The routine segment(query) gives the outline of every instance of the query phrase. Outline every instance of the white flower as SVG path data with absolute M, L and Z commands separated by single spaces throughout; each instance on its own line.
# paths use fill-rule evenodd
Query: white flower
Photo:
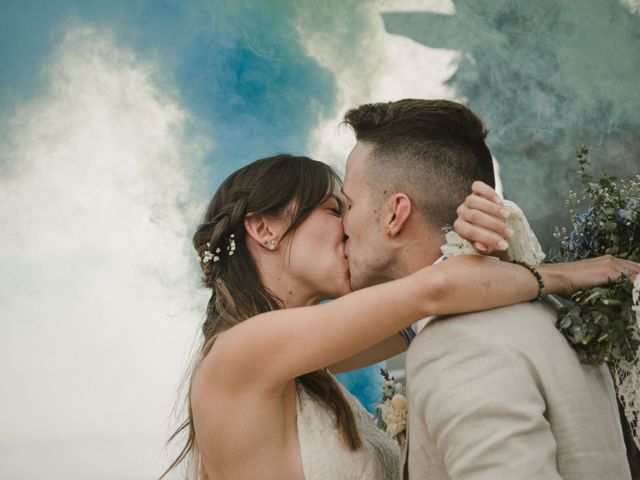
M 214 259 L 214 257 L 212 253 L 210 251 L 206 250 L 203 253 L 202 262 L 203 264 L 207 264 L 210 261 Z
M 395 381 L 394 377 L 390 377 L 386 369 L 381 369 L 381 374 L 384 380 L 381 382 L 382 390 L 382 402 L 377 405 L 377 410 L 378 426 L 398 442 L 399 445 L 404 445 L 406 441 L 407 401 L 406 397 L 401 393 L 403 388 L 401 383 Z
M 220 259 L 218 256 L 207 250 L 206 249 L 203 253 L 202 260 L 202 264 L 206 264 L 211 261 L 215 263 L 219 261 Z
M 393 378 L 388 380 L 384 380 L 381 385 L 383 395 L 383 399 L 390 399 L 397 393 L 402 391 L 402 383 L 396 382 Z
M 407 400 L 405 396 L 401 394 L 396 394 L 391 400 L 391 402 L 394 408 L 398 410 L 406 410 L 407 404 Z
M 398 393 L 391 400 L 387 400 L 378 406 L 382 418 L 386 426 L 386 432 L 393 437 L 398 435 L 406 430 L 407 416 L 407 400 L 405 396 Z
M 444 256 L 448 258 L 460 255 L 480 255 L 475 249 L 471 243 L 461 237 L 455 231 L 450 231 L 445 235 L 446 243 L 445 245 L 441 246 L 441 251 Z

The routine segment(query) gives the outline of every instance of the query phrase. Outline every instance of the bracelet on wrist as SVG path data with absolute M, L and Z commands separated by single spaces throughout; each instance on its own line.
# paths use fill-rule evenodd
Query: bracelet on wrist
M 536 267 L 523 261 L 517 260 L 512 260 L 512 263 L 520 265 L 528 269 L 535 277 L 538 284 L 538 288 L 539 288 L 537 297 L 532 301 L 540 301 L 545 294 L 545 287 L 544 282 L 542 276 L 539 271 Z

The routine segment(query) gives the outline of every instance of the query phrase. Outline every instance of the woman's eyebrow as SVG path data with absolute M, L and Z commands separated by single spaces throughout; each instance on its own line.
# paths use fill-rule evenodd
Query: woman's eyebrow
M 336 200 L 338 204 L 338 205 L 341 209 L 344 208 L 345 203 L 343 198 L 340 197 L 334 193 L 332 193 L 330 198 L 332 198 Z

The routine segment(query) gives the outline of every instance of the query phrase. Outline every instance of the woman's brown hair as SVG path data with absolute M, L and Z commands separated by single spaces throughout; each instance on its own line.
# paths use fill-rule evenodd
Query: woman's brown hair
M 210 350 L 217 336 L 237 324 L 258 314 L 282 308 L 283 303 L 264 287 L 255 263 L 245 243 L 244 219 L 247 214 L 263 215 L 288 219 L 288 226 L 283 237 L 292 234 L 316 207 L 328 199 L 341 180 L 328 165 L 308 158 L 282 154 L 258 160 L 236 171 L 225 180 L 216 192 L 207 209 L 204 220 L 193 236 L 193 244 L 199 257 L 203 260 L 206 250 L 220 258 L 216 261 L 201 262 L 204 286 L 212 290 L 202 329 L 203 341 L 191 375 Z M 323 369 L 296 378 L 297 384 L 333 412 L 344 443 L 350 450 L 357 450 L 362 444 L 352 410 L 333 377 Z M 197 480 L 208 480 L 200 460 L 190 402 L 188 402 L 188 417 L 172 435 L 169 442 L 186 430 L 187 440 L 178 456 L 161 478 L 189 456 Z M 230 256 L 226 247 L 236 250 Z

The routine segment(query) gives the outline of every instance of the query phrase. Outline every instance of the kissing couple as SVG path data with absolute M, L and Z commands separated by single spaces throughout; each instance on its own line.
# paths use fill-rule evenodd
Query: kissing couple
M 506 250 L 516 239 L 504 219 L 510 214 L 494 190 L 494 171 L 483 122 L 465 106 L 447 100 L 407 100 L 363 105 L 348 112 L 343 121 L 354 130 L 357 142 L 347 159 L 344 183 L 328 165 L 308 158 L 282 154 L 258 160 L 231 174 L 218 188 L 192 240 L 211 296 L 202 328 L 203 342 L 190 379 L 188 418 L 174 435 L 187 433 L 186 445 L 169 470 L 187 459 L 191 478 L 217 480 L 281 479 L 331 480 L 346 479 L 507 480 L 528 479 L 621 480 L 630 478 L 613 385 L 606 367 L 584 365 L 555 326 L 555 310 L 542 300 L 550 293 L 568 297 L 577 289 L 604 284 L 626 272 L 639 273 L 639 264 L 609 256 L 567 264 L 527 265 L 480 255 L 461 255 L 441 261 L 445 227 L 454 225 L 457 233 L 485 254 Z M 376 363 L 407 350 L 408 438 L 403 452 L 353 397 L 332 375 Z

